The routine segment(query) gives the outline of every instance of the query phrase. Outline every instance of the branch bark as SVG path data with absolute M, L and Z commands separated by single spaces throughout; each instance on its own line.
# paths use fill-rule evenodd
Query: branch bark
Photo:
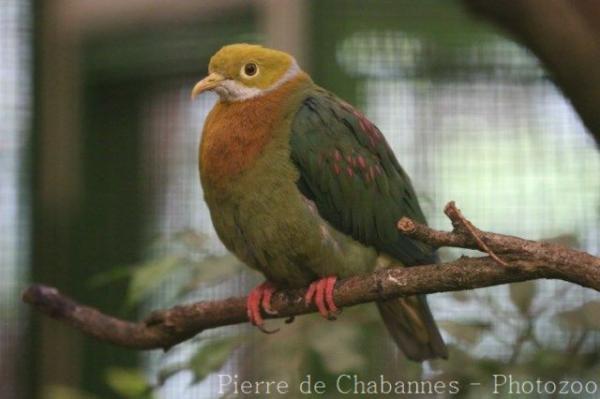
M 555 82 L 572 104 L 598 145 L 600 145 L 600 113 L 597 109 L 600 105 L 600 33 L 600 2 L 593 0 L 462 0 L 466 7 L 476 15 L 491 22 L 507 32 L 528 48 L 541 60 L 553 77 Z
M 464 257 L 449 263 L 380 270 L 368 275 L 358 276 L 339 281 L 334 292 L 335 302 L 341 307 L 411 295 L 471 289 L 542 278 L 564 280 L 600 291 L 600 258 L 572 249 L 553 244 L 530 241 L 515 237 L 480 231 L 464 218 L 453 202 L 446 206 L 445 211 L 455 227 L 451 232 L 438 231 L 407 218 L 400 219 L 397 226 L 403 234 L 438 247 L 444 246 L 480 249 L 482 241 L 490 256 L 471 258 Z M 41 285 L 32 285 L 23 293 L 23 300 L 45 314 L 70 325 L 88 335 L 105 342 L 133 349 L 167 349 L 194 336 L 207 329 L 247 322 L 246 299 L 241 297 L 209 302 L 201 302 L 176 306 L 170 309 L 153 311 L 144 321 L 131 322 L 111 317 L 94 308 L 79 304 L 54 288 Z M 265 315 L 266 318 L 281 318 L 316 312 L 316 307 L 304 305 L 304 289 L 292 289 L 278 292 L 272 298 L 272 308 L 279 313 L 275 316 Z M 493 257 L 502 256 L 502 265 Z M 474 229 L 466 228 L 467 223 Z

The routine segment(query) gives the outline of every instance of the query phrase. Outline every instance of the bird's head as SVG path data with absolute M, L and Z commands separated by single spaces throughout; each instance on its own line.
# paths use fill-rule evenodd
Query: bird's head
M 222 101 L 243 101 L 260 95 L 274 89 L 301 72 L 294 58 L 288 54 L 284 52 L 263 47 L 258 45 L 242 44 L 233 44 L 221 48 L 211 59 L 209 65 L 209 75 L 195 85 L 192 91 L 192 99 L 204 91 L 214 91 L 219 95 Z

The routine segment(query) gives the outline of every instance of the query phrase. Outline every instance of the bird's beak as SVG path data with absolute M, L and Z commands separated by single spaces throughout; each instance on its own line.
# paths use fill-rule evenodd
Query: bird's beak
M 213 72 L 203 79 L 196 84 L 193 89 L 191 93 L 191 98 L 192 100 L 196 97 L 203 92 L 208 91 L 213 89 L 220 84 L 220 82 L 224 81 L 225 77 L 217 73 Z

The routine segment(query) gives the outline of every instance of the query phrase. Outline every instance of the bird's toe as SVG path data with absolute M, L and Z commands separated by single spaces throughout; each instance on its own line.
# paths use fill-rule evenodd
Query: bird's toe
M 336 320 L 335 315 L 339 313 L 340 311 L 333 299 L 333 291 L 338 277 L 333 276 L 329 276 L 313 282 L 310 285 L 305 295 L 305 301 L 307 306 L 311 305 L 313 301 L 319 312 L 323 317 L 329 320 Z
M 275 287 L 271 283 L 267 281 L 254 288 L 248 295 L 246 305 L 248 318 L 251 324 L 255 326 L 265 333 L 274 333 L 280 330 L 279 329 L 269 330 L 264 327 L 264 319 L 261 312 L 261 308 L 268 314 L 273 315 L 277 313 L 271 306 L 271 300 L 272 296 L 275 291 Z

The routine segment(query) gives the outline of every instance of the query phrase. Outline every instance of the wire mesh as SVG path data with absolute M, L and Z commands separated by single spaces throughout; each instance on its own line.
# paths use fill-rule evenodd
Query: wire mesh
M 308 65 L 303 65 L 323 87 L 339 92 L 367 115 L 386 136 L 396 156 L 411 177 L 431 226 L 448 230 L 449 224 L 441 211 L 445 203 L 453 199 L 479 228 L 538 240 L 551 239 L 596 254 L 600 251 L 600 154 L 571 107 L 530 52 L 465 18 L 455 3 L 382 1 L 367 7 L 362 1 L 312 2 L 311 24 L 306 25 Z M 333 326 L 313 317 L 302 318 L 267 340 L 244 326 L 211 331 L 169 353 L 145 355 L 145 376 L 156 387 L 164 368 L 173 370 L 215 340 L 238 334 L 248 342 L 229 359 L 220 373 L 251 378 L 303 378 L 308 372 L 329 378 L 347 369 L 367 374 L 437 379 L 478 378 L 465 364 L 486 372 L 482 359 L 495 360 L 494 367 L 518 367 L 522 376 L 531 377 L 551 360 L 598 352 L 600 337 L 597 331 L 573 331 L 559 315 L 600 299 L 597 293 L 551 280 L 513 289 L 505 286 L 456 294 L 437 294 L 429 297 L 433 313 L 442 326 L 444 338 L 456 348 L 448 364 L 431 363 L 424 368 L 411 368 L 383 337 L 381 323 L 372 312 L 348 309 Z M 142 304 L 141 312 L 186 301 L 241 295 L 261 278 L 255 274 L 235 272 L 229 281 L 220 274 L 234 263 L 216 236 L 202 195 L 198 174 L 198 141 L 203 122 L 217 97 L 208 94 L 192 104 L 189 100 L 190 89 L 200 76 L 190 78 L 188 65 L 174 71 L 156 71 L 145 81 L 137 115 L 142 148 L 141 173 L 143 191 L 150 205 L 143 214 L 149 266 L 169 273 Z M 25 180 L 22 173 L 24 137 L 30 115 L 29 82 L 29 26 L 26 1 L 7 0 L 0 5 L 0 107 L 4 122 L 0 128 L 0 389 L 0 397 L 15 397 L 15 370 L 9 366 L 18 353 L 23 317 L 16 310 L 16 292 L 26 272 L 19 266 L 27 256 Z M 194 370 L 169 372 L 165 383 L 157 389 L 160 398 L 213 398 L 220 395 L 219 378 L 214 373 L 196 385 Z M 129 72 L 153 57 L 128 64 L 130 57 L 124 49 L 116 63 Z M 110 69 L 114 55 L 109 44 L 102 59 L 95 59 L 97 70 Z M 582 364 L 565 366 L 564 373 L 574 378 L 586 377 Z M 221 38 L 218 31 L 207 31 L 210 43 L 235 41 L 238 36 Z M 134 82 L 114 78 L 111 84 L 133 90 Z M 173 267 L 168 256 L 174 255 L 192 271 Z M 452 259 L 466 251 L 442 250 L 442 259 Z M 400 366 L 381 365 L 381 359 L 391 358 Z M 174 52 L 180 47 L 165 38 Z M 153 51 L 149 43 L 139 54 Z M 210 285 L 195 280 L 203 278 L 214 282 Z M 597 361 L 588 370 L 598 370 Z M 257 37 L 252 31 L 243 37 Z
M 569 104 L 550 81 L 534 57 L 516 44 L 496 36 L 481 43 L 446 37 L 443 45 L 430 37 L 396 28 L 361 27 L 355 30 L 347 29 L 349 23 L 330 19 L 328 24 L 339 24 L 341 33 L 334 38 L 336 65 L 355 81 L 357 103 L 385 134 L 400 162 L 411 176 L 431 225 L 443 229 L 450 227 L 441 210 L 447 201 L 456 200 L 468 217 L 480 228 L 535 239 L 559 239 L 593 253 L 598 253 L 599 238 L 600 158 L 590 137 Z M 174 81 L 168 90 L 156 91 L 153 107 L 146 110 L 143 119 L 160 121 L 158 140 L 150 144 L 147 163 L 160 173 L 160 179 L 154 181 L 160 205 L 154 217 L 157 231 L 174 233 L 177 229 L 192 227 L 208 235 L 214 248 L 219 248 L 198 188 L 196 149 L 199 129 L 215 98 L 203 98 L 200 105 L 188 103 L 188 94 L 192 81 Z M 516 309 L 507 286 L 475 291 L 471 302 L 460 301 L 450 294 L 432 295 L 430 302 L 438 320 L 453 322 L 475 321 L 489 324 L 489 331 L 472 350 L 476 356 L 491 356 L 508 361 L 516 354 L 513 345 L 525 325 L 511 314 Z M 542 342 L 559 347 L 567 341 L 569 332 L 556 326 L 555 314 L 598 299 L 597 293 L 551 281 L 537 283 L 537 292 L 532 308 L 540 311 L 535 328 Z M 243 364 L 256 365 L 262 355 L 249 349 L 244 363 L 230 364 L 229 369 L 243 373 Z M 215 379 L 194 395 L 215 394 Z M 241 286 L 222 286 L 217 294 L 239 293 Z M 592 335 L 586 342 L 587 348 L 598 348 L 598 335 Z M 460 346 L 460 339 L 445 331 L 445 339 Z M 443 253 L 446 259 L 460 255 L 460 250 Z M 170 385 L 180 396 L 180 381 Z M 561 301 L 546 305 L 559 294 Z M 524 353 L 532 354 L 536 350 L 528 346 Z M 482 305 L 495 308 L 482 313 Z M 328 88 L 328 80 L 316 82 Z
M 25 146 L 28 135 L 29 119 L 31 114 L 30 99 L 30 84 L 31 62 L 30 37 L 31 33 L 28 1 L 7 0 L 0 3 L 0 118 L 1 122 L 0 127 L 0 396 L 4 398 L 18 398 L 20 391 L 17 385 L 17 373 L 20 353 L 23 349 L 23 332 L 26 320 L 18 301 L 18 293 L 27 274 L 28 232 L 29 225 L 27 207 L 27 180 L 24 172 Z

